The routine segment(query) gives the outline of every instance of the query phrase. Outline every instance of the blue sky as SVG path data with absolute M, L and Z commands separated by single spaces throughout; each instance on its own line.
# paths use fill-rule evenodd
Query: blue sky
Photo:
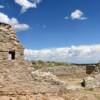
M 1 20 L 0 21 L 3 21 L 9 23 L 11 22 L 11 24 L 15 29 L 17 33 L 17 37 L 18 37 L 25 48 L 33 50 L 50 49 L 55 48 L 53 49 L 70 47 L 73 45 L 77 47 L 78 46 L 87 45 L 85 46 L 89 47 L 92 45 L 94 46 L 100 44 L 100 38 L 99 40 L 100 34 L 100 15 L 99 11 L 100 7 L 100 0 L 0 0 L 0 10 Z M 97 57 L 94 61 L 95 62 L 97 61 Z

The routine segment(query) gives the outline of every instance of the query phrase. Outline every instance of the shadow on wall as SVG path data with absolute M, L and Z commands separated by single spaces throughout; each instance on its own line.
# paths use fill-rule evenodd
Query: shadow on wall
M 86 66 L 86 74 L 92 74 L 95 70 L 96 66 L 90 65 L 91 66 Z

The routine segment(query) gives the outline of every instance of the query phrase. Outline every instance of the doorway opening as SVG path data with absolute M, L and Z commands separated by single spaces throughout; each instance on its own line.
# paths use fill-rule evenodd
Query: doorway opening
M 8 59 L 11 60 L 15 60 L 15 51 L 9 51 L 9 54 Z

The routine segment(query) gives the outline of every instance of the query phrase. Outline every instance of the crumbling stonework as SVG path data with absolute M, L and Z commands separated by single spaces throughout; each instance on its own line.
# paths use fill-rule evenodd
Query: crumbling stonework
M 100 87 L 100 74 L 96 74 L 98 75 L 94 75 L 84 78 L 82 84 L 84 84 L 84 87 L 87 88 L 93 88 Z
M 93 88 L 100 87 L 100 62 L 97 63 L 99 64 L 97 64 L 93 66 L 94 65 L 88 66 L 87 67 L 88 70 L 86 70 L 88 75 L 89 73 L 90 75 L 88 77 L 84 78 L 82 82 L 82 86 L 84 86 L 86 88 Z
M 0 61 L 0 91 L 10 93 L 10 92 L 14 94 L 16 94 L 16 92 L 20 94 L 21 93 L 27 94 L 28 93 L 44 93 L 55 92 L 64 91 L 64 85 L 59 83 L 61 82 L 59 81 L 58 83 L 60 84 L 57 84 L 55 76 L 54 77 L 54 79 L 53 76 L 54 75 L 50 75 L 52 76 L 52 79 L 51 78 L 49 75 L 48 81 L 42 78 L 42 80 L 40 79 L 38 79 L 42 76 L 40 75 L 36 77 L 36 72 L 35 74 L 33 70 L 30 62 L 14 60 L 10 62 L 8 61 Z M 48 76 L 43 76 L 46 77 Z M 53 79 L 55 80 L 51 80 Z
M 49 67 L 45 67 L 38 70 L 40 70 L 44 72 L 50 72 L 55 75 L 58 76 L 63 76 L 75 78 L 75 77 L 79 78 L 83 78 L 83 77 L 87 76 L 86 73 L 86 66 L 81 66 L 73 65 L 69 65 L 67 66 L 59 66 Z
M 93 75 L 91 74 L 96 74 L 100 73 L 100 64 L 95 64 L 97 65 L 90 65 L 86 66 L 86 74 Z
M 16 34 L 10 25 L 4 23 L 0 23 L 0 60 L 4 60 L 19 59 L 23 59 L 24 58 L 24 54 L 23 53 L 24 49 L 18 40 L 17 41 Z
M 66 99 L 63 95 L 68 89 L 72 90 L 73 87 L 70 88 L 67 83 L 60 80 L 56 77 L 56 75 L 58 76 L 62 75 L 62 76 L 64 75 L 72 77 L 82 77 L 86 75 L 86 66 L 81 66 L 73 65 L 68 67 L 60 66 L 55 66 L 55 68 L 51 68 L 41 69 L 37 71 L 34 69 L 32 63 L 24 60 L 24 53 L 23 55 L 24 49 L 23 47 L 17 39 L 14 31 L 10 25 L 2 23 L 0 23 L 0 100 L 70 100 L 71 95 L 67 98 Z M 89 80 L 84 78 L 85 86 L 86 87 L 100 87 L 100 74 L 99 74 L 92 78 L 91 79 L 93 80 Z M 91 75 L 94 72 L 100 72 L 100 67 L 99 69 L 100 64 L 99 63 L 96 67 L 96 69 L 93 68 L 92 70 L 88 69 L 89 70 Z M 74 96 L 71 100 L 73 99 L 74 100 Z M 77 87 L 73 88 L 76 89 Z M 83 100 L 83 98 L 82 96 L 82 100 Z M 80 100 L 81 96 L 79 99 Z M 89 99 L 86 100 L 91 100 Z
M 0 96 L 1 94 L 0 99 L 2 95 L 9 97 L 7 96 L 12 95 L 25 95 L 30 94 L 47 93 L 55 93 L 64 92 L 65 90 L 65 86 L 62 84 L 58 84 L 54 81 L 56 81 L 56 79 L 51 82 L 50 81 L 51 78 L 46 81 L 41 80 L 36 80 L 36 78 L 33 73 L 34 69 L 32 66 L 32 63 L 24 60 L 24 53 L 23 55 L 24 49 L 18 40 L 17 41 L 16 35 L 11 26 L 7 24 L 1 23 L 0 24 Z M 14 100 L 16 99 L 4 99 L 6 100 Z M 53 80 L 55 76 L 51 75 L 52 77 Z M 40 77 L 41 76 L 37 76 L 37 79 Z M 24 100 L 26 99 L 17 99 L 20 100 Z M 32 99 L 28 99 L 26 100 L 31 100 Z M 59 81 L 58 83 L 60 83 Z M 6 97 L 2 97 L 4 98 Z M 36 76 L 36 73 L 35 74 Z

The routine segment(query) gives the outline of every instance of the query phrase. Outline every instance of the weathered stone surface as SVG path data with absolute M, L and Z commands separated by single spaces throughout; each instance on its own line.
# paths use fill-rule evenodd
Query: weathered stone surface
M 60 76 L 65 76 L 68 77 L 66 76 L 71 77 L 78 77 L 76 78 L 81 77 L 85 77 L 86 75 L 86 68 L 87 67 L 83 66 L 70 65 L 68 66 L 59 66 L 49 67 L 41 68 L 40 70 L 44 72 L 50 72 L 55 75 Z
M 49 96 L 47 100 L 66 100 L 64 98 L 57 96 L 50 96 L 50 98 Z
M 66 85 L 65 83 L 59 80 L 55 75 L 65 75 L 74 76 L 74 75 L 78 76 L 82 74 L 80 73 L 84 73 L 81 75 L 85 75 L 86 74 L 85 70 L 86 71 L 85 67 L 72 66 L 67 68 L 66 66 L 66 68 L 62 66 L 58 67 L 57 65 L 54 69 L 42 69 L 39 71 L 34 71 L 34 69 L 31 62 L 28 62 L 22 59 L 24 58 L 23 54 L 23 51 L 24 49 L 18 40 L 17 40 L 15 32 L 13 30 L 10 25 L 2 23 L 0 23 L 0 100 L 96 100 L 94 96 L 88 95 L 90 96 L 84 95 L 80 96 L 78 95 L 74 95 L 76 96 L 70 95 L 69 98 L 66 94 L 66 98 L 60 95 L 64 93 L 65 93 L 66 89 L 69 89 L 64 85 Z M 94 83 L 94 84 L 90 86 L 91 87 L 91 86 L 95 87 L 100 85 L 99 81 L 96 80 L 100 80 L 100 75 L 93 77 L 92 83 L 93 81 Z M 15 52 L 16 55 L 14 60 L 9 60 L 8 58 L 9 50 L 11 53 L 11 51 Z M 51 93 L 52 95 L 46 95 L 46 93 Z M 91 81 L 90 82 L 86 81 L 90 85 Z M 89 86 L 87 84 L 87 87 L 89 87 Z M 53 95 L 55 94 L 57 94 L 58 95 Z M 73 87 L 71 87 L 72 90 Z M 75 90 L 76 88 L 76 87 L 74 88 Z M 54 75 L 52 74 L 56 74 Z
M 33 72 L 32 73 L 33 79 L 37 81 L 44 82 L 48 82 L 54 84 L 61 85 L 59 84 L 64 84 L 64 82 L 60 80 L 54 75 L 49 72 L 42 72 L 38 70 Z
M 75 94 L 71 93 L 67 95 L 66 94 L 65 100 L 98 100 L 100 99 L 96 98 L 96 96 L 92 94 L 87 94 L 89 93 L 85 94 L 87 93 L 83 94 L 85 93 L 73 93 Z
M 89 66 L 86 66 L 86 74 L 92 75 L 92 74 L 96 75 L 96 74 L 100 73 L 100 65 L 98 64 L 94 65 L 93 67 L 93 65 Z
M 57 80 L 56 77 L 51 74 L 50 75 L 46 74 L 45 75 L 41 73 L 42 74 L 37 74 L 33 72 L 34 69 L 32 67 L 30 63 L 31 62 L 22 61 L 18 61 L 18 60 L 16 61 L 0 61 L 0 91 L 6 91 L 7 93 L 11 93 L 9 92 L 16 94 L 16 92 L 20 94 L 35 93 L 57 92 L 61 91 L 64 92 L 65 90 L 65 89 L 64 85 L 60 83 L 61 82 Z
M 10 25 L 4 23 L 0 23 L 0 60 L 8 60 L 9 52 L 13 51 L 14 53 L 15 51 L 15 59 L 23 59 L 24 57 L 24 53 L 23 55 L 24 51 L 23 53 L 24 49 L 23 47 L 17 39 L 16 36 L 16 34 Z
M 99 100 L 99 97 L 96 97 L 94 93 L 94 95 L 92 94 L 88 94 L 84 93 L 86 94 L 82 93 L 67 93 L 69 94 L 59 95 L 60 94 L 55 95 L 53 94 L 49 95 L 45 94 L 46 95 L 41 94 L 31 95 L 21 95 L 9 96 L 11 95 L 4 96 L 0 96 L 0 100 Z
M 89 88 L 93 88 L 100 87 L 100 74 L 95 74 L 97 75 L 93 75 L 85 78 L 83 82 L 84 83 L 84 87 Z
M 10 25 L 2 23 L 0 23 L 0 95 L 4 94 L 7 95 L 12 95 L 16 94 L 25 95 L 31 93 L 46 93 L 53 92 L 51 93 L 57 92 L 57 93 L 61 91 L 64 92 L 65 90 L 64 85 L 58 84 L 52 80 L 48 79 L 48 81 L 47 81 L 48 75 L 44 77 L 47 77 L 46 79 L 42 79 L 43 82 L 42 83 L 40 78 L 39 80 L 34 79 L 33 73 L 32 73 L 34 70 L 31 62 L 28 62 L 24 60 L 24 54 L 23 56 L 24 51 L 22 50 L 24 50 L 22 46 L 18 40 L 17 41 L 16 35 L 14 31 Z M 9 61 L 8 57 L 9 51 L 12 52 L 12 51 L 15 52 L 15 58 L 16 59 L 10 59 Z M 9 56 L 14 56 L 13 54 Z M 38 78 L 40 77 L 37 74 Z M 41 74 L 39 74 L 40 76 L 41 77 Z M 35 73 L 34 75 L 36 75 Z M 51 76 L 53 76 L 52 74 Z M 46 81 L 43 81 L 44 80 Z

